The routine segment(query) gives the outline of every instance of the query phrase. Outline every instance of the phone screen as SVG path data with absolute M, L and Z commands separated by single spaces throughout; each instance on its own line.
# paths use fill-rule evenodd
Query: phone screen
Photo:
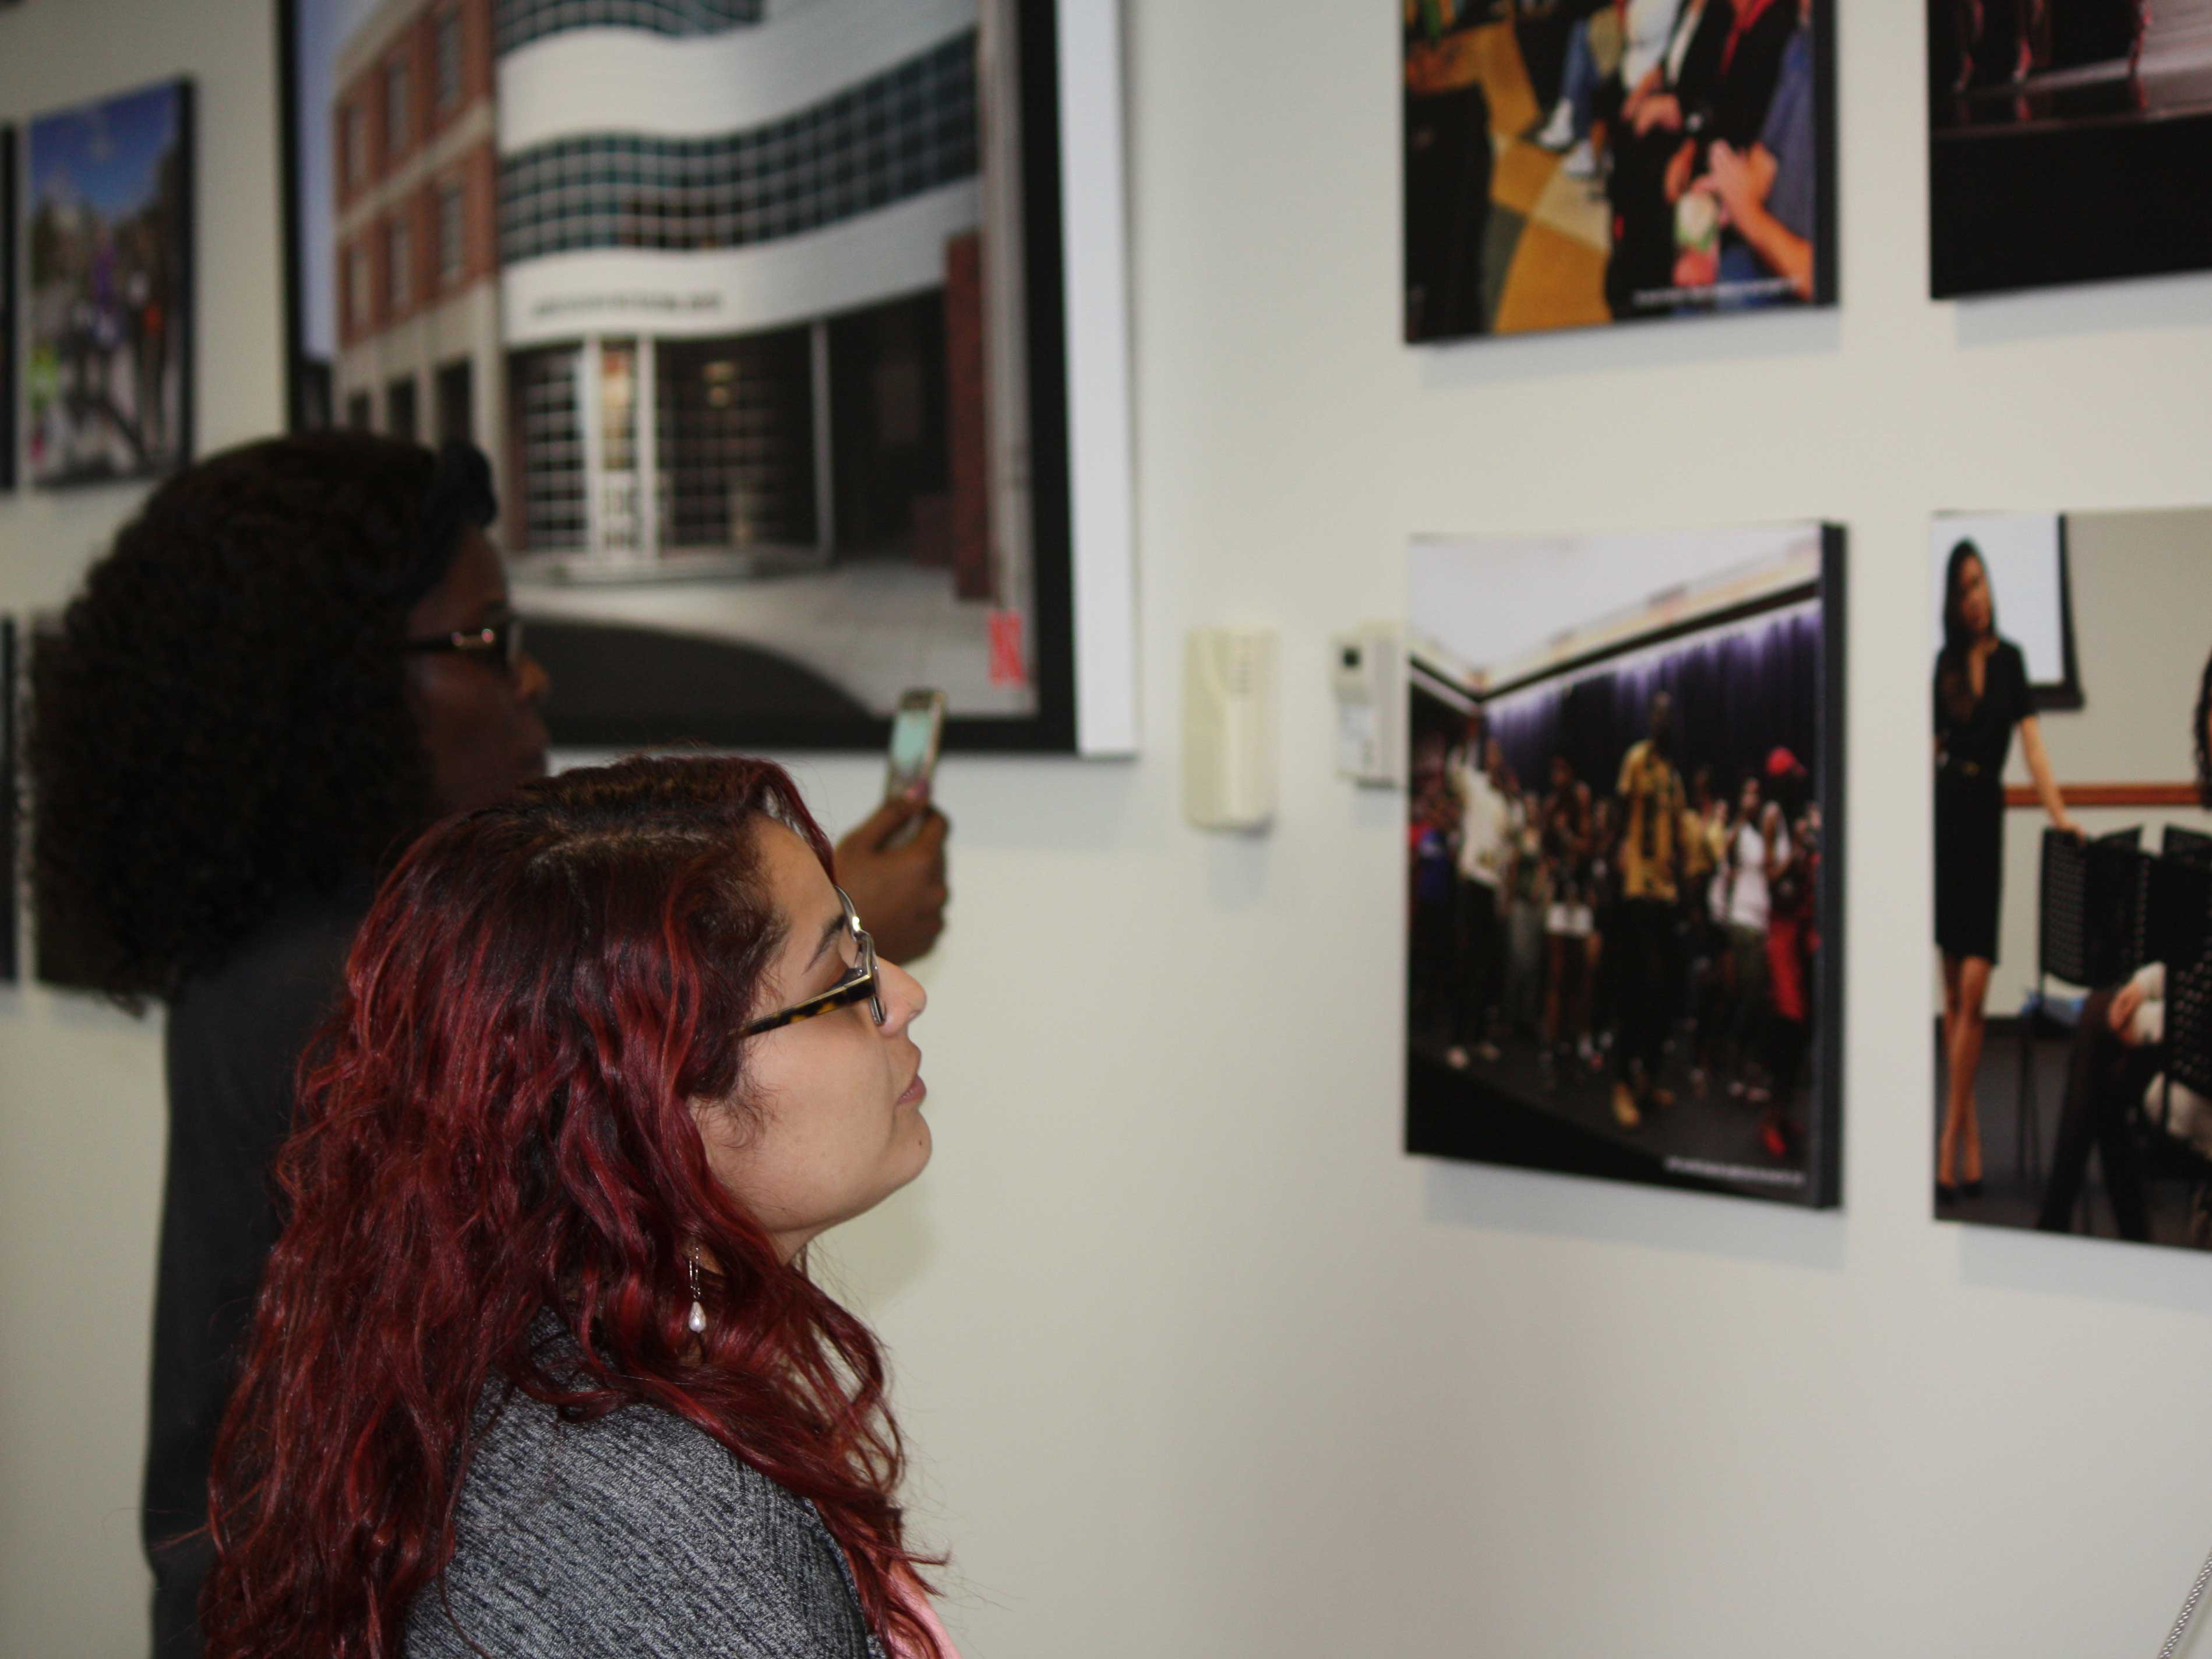
M 935 702 L 902 703 L 894 718 L 890 738 L 886 794 L 899 794 L 920 783 L 926 787 L 932 775 L 939 745 L 942 704 Z

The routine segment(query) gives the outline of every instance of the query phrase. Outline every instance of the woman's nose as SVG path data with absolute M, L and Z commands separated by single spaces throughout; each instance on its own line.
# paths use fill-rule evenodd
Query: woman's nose
M 550 675 L 537 659 L 526 651 L 519 655 L 515 673 L 519 699 L 527 705 L 535 706 L 544 702 L 549 696 L 551 684 Z
M 883 1030 L 888 1035 L 898 1035 L 926 1010 L 927 996 L 921 983 L 902 969 L 887 962 L 878 962 L 878 970 L 885 980 L 885 1006 L 887 1017 Z

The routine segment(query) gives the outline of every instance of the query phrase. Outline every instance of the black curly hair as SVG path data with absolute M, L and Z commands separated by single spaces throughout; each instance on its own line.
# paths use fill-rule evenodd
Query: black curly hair
M 2193 713 L 2191 736 L 2200 805 L 2212 811 L 2212 735 L 2208 735 L 2208 722 L 2212 720 L 2212 656 L 2209 656 L 2200 678 L 2199 691 Z
M 453 444 L 439 455 L 413 442 L 332 431 L 258 441 L 208 458 L 162 483 L 88 574 L 82 591 L 34 651 L 27 761 L 33 787 L 33 865 L 42 923 L 65 918 L 72 975 L 133 1008 L 218 965 L 282 904 L 377 870 L 434 814 L 429 763 L 404 695 L 402 642 L 406 613 L 449 567 L 468 524 L 488 524 L 494 510 L 487 465 L 475 450 Z

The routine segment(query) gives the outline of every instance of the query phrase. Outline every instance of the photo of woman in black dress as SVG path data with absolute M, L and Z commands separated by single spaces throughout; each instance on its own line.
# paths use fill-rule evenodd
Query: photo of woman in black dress
M 1942 647 L 1935 665 L 1934 696 L 1936 940 L 1942 955 L 1948 1085 L 1938 1152 L 1936 1191 L 1939 1203 L 1980 1194 L 1984 1176 L 1975 1088 L 1984 1033 L 1984 1002 L 1997 951 L 2003 868 L 2004 770 L 2015 728 L 2039 799 L 2055 827 L 2079 836 L 2053 777 L 2032 702 L 2025 659 L 2018 646 L 1998 636 L 1987 566 L 1974 542 L 1961 539 L 1949 554 L 1946 574 Z

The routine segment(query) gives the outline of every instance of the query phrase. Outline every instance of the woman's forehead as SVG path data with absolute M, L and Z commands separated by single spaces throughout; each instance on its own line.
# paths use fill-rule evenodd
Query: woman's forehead
M 839 914 L 842 908 L 835 887 L 811 845 L 793 830 L 776 820 L 764 817 L 757 831 L 763 865 L 774 900 L 793 933 L 817 931 L 826 918 Z

